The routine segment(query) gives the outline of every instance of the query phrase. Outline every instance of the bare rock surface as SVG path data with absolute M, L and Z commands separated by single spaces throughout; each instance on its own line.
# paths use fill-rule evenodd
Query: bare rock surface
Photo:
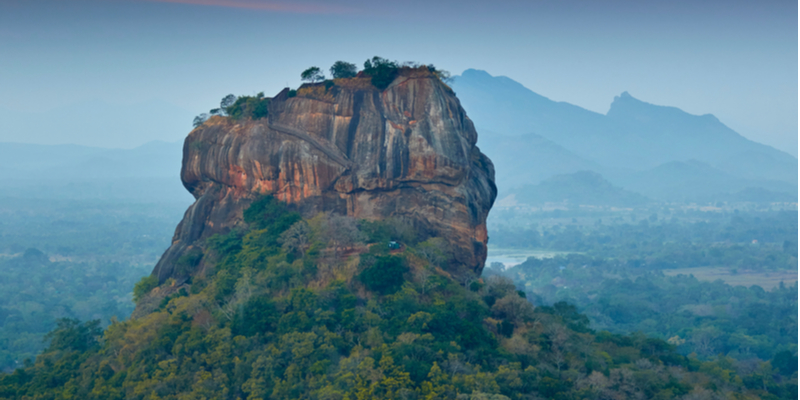
M 453 248 L 455 261 L 450 268 L 454 275 L 479 274 L 485 262 L 487 241 L 486 218 L 496 196 L 493 163 L 476 147 L 477 133 L 452 90 L 431 73 L 423 68 L 405 70 L 383 91 L 372 86 L 366 77 L 338 80 L 335 86 L 309 85 L 300 88 L 293 98 L 286 89 L 271 99 L 268 117 L 256 120 L 213 117 L 190 133 L 184 142 L 181 180 L 196 199 L 176 229 L 172 244 L 153 270 L 161 282 L 171 277 L 181 278 L 175 268 L 177 260 L 192 248 L 203 248 L 205 239 L 216 233 L 224 233 L 242 222 L 242 211 L 260 195 L 269 194 L 294 206 L 307 217 L 322 211 L 332 211 L 362 219 L 400 218 L 426 234 L 445 238 Z

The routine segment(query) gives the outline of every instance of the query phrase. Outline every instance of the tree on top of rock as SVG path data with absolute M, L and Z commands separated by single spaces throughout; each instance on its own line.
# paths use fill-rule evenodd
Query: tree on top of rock
M 315 83 L 321 81 L 325 79 L 324 75 L 319 67 L 310 67 L 301 73 L 301 80 L 306 82 Z
M 345 78 L 351 78 L 356 76 L 357 72 L 357 68 L 355 64 L 349 63 L 342 61 L 337 61 L 331 66 L 330 70 L 331 74 L 334 79 Z
M 237 98 L 234 94 L 230 94 L 224 97 L 223 97 L 220 103 L 220 108 L 222 109 L 226 109 L 231 106 L 236 102 Z

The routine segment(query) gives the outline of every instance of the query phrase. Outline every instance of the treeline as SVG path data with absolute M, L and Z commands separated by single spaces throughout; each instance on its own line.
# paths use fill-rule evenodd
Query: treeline
M 448 249 L 434 238 L 422 237 L 399 221 L 369 223 L 326 213 L 305 221 L 271 197 L 257 202 L 243 214 L 247 224 L 210 240 L 196 267 L 213 264 L 183 285 L 174 280 L 140 290 L 139 306 L 153 308 L 153 312 L 131 321 L 115 322 L 101 334 L 96 324 L 64 320 L 50 336 L 50 347 L 32 364 L 0 377 L 0 398 L 163 399 L 214 398 L 432 399 L 449 398 L 469 399 L 742 398 L 796 398 L 796 380 L 785 378 L 766 362 L 743 376 L 726 357 L 705 361 L 680 355 L 666 341 L 641 335 L 627 336 L 591 330 L 588 318 L 566 303 L 535 308 L 509 279 L 498 277 L 471 281 L 454 278 L 440 267 L 449 262 Z M 400 248 L 391 249 L 386 240 L 402 242 Z
M 0 370 L 9 371 L 23 364 L 24 360 L 33 358 L 48 346 L 43 336 L 56 327 L 58 318 L 99 319 L 106 326 L 112 317 L 127 319 L 134 307 L 131 297 L 132 286 L 143 276 L 149 274 L 158 258 L 163 252 L 185 208 L 184 203 L 148 204 L 127 202 L 97 201 L 92 202 L 9 199 L 2 199 L 0 231 Z
M 79 262 L 65 261 L 51 262 L 47 255 L 36 249 L 30 248 L 21 255 L 0 262 L 0 371 L 10 371 L 23 365 L 25 359 L 34 359 L 47 346 L 43 336 L 54 329 L 61 318 L 75 318 L 83 320 L 99 319 L 107 324 L 112 317 L 127 318 L 135 306 L 131 300 L 131 289 L 133 284 L 152 269 L 152 264 L 136 265 L 103 261 Z
M 651 222 L 644 220 L 637 224 L 597 224 L 591 227 L 572 225 L 565 225 L 549 227 L 515 228 L 500 226 L 491 231 L 492 245 L 500 247 L 525 248 L 580 252 L 600 258 L 612 258 L 625 261 L 631 266 L 652 270 L 712 266 L 721 266 L 753 270 L 797 269 L 797 212 L 782 211 L 774 213 L 732 214 L 725 219 L 706 222 L 669 221 Z
M 345 61 L 336 61 L 330 68 L 331 79 L 327 79 L 322 69 L 316 66 L 309 67 L 300 74 L 301 80 L 306 83 L 297 90 L 289 90 L 288 97 L 295 97 L 298 93 L 305 94 L 310 97 L 320 97 L 325 98 L 329 90 L 344 80 L 360 77 L 379 90 L 383 91 L 399 76 L 405 71 L 420 70 L 436 77 L 443 82 L 449 83 L 452 75 L 447 71 L 438 69 L 432 64 L 425 65 L 414 62 L 397 62 L 376 56 L 365 61 L 363 65 L 363 70 L 359 71 L 356 65 Z M 236 96 L 229 94 L 222 99 L 218 108 L 211 109 L 208 113 L 203 113 L 195 117 L 192 126 L 199 127 L 212 116 L 230 117 L 235 120 L 246 119 L 256 120 L 268 117 L 270 98 L 265 97 L 263 91 L 254 96 Z
M 592 327 L 618 333 L 641 332 L 649 336 L 668 340 L 677 346 L 677 350 L 685 355 L 694 354 L 700 358 L 709 359 L 721 354 L 744 362 L 773 360 L 777 356 L 786 352 L 795 357 L 797 353 L 797 282 L 790 286 L 781 285 L 769 291 L 755 285 L 749 287 L 728 285 L 721 281 L 704 282 L 687 275 L 668 277 L 659 272 L 641 271 L 616 261 L 574 254 L 546 259 L 529 259 L 524 263 L 504 271 L 488 270 L 486 274 L 501 274 L 510 278 L 519 286 L 523 287 L 533 303 L 545 305 L 560 302 L 575 304 L 580 312 L 588 315 Z

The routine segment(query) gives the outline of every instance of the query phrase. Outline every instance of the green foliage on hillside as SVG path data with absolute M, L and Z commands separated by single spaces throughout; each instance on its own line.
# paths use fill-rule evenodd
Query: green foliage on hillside
M 359 276 L 360 281 L 370 290 L 382 294 L 392 294 L 398 291 L 402 287 L 404 280 L 404 274 L 408 271 L 403 258 L 394 256 L 381 256 L 376 259 L 364 258 L 369 261 L 367 267 L 365 267 Z
M 158 280 L 156 276 L 152 275 L 144 276 L 134 287 L 133 292 L 133 301 L 138 302 L 141 297 L 148 293 L 153 289 L 158 286 Z
M 360 229 L 374 224 L 343 221 L 341 216 L 322 214 L 304 222 L 274 199 L 265 198 L 256 202 L 244 215 L 249 225 L 211 239 L 204 255 L 217 261 L 213 271 L 194 277 L 186 295 L 169 297 L 164 307 L 137 320 L 113 323 L 98 341 L 94 325 L 65 321 L 52 334 L 51 346 L 32 364 L 0 378 L 0 398 L 163 399 L 258 399 L 262 398 L 387 399 L 493 399 L 664 398 L 692 398 L 777 396 L 791 399 L 797 388 L 775 378 L 773 367 L 767 362 L 747 377 L 740 377 L 725 357 L 706 362 L 678 355 L 668 343 L 641 335 L 625 336 L 589 330 L 586 317 L 567 304 L 534 308 L 508 279 L 493 277 L 466 288 L 421 258 L 414 244 L 387 256 L 384 242 L 372 242 Z M 309 226 L 306 252 L 286 251 L 280 243 L 283 233 L 299 222 Z M 390 288 L 373 272 L 385 267 L 400 281 Z M 374 253 L 374 262 L 358 260 Z

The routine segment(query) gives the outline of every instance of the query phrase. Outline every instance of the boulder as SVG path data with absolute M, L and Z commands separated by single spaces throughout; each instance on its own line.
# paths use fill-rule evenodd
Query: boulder
M 177 227 L 172 244 L 152 271 L 162 282 L 171 277 L 179 279 L 175 266 L 178 259 L 191 249 L 204 247 L 205 239 L 216 233 L 225 233 L 242 222 L 242 211 L 260 195 L 270 195 L 288 203 L 308 217 L 325 210 L 369 220 L 396 218 L 413 225 L 426 236 L 446 238 L 453 250 L 453 261 L 449 268 L 454 275 L 480 274 L 487 255 L 486 219 L 497 193 L 492 162 L 476 147 L 477 132 L 452 90 L 425 68 L 404 68 L 384 91 L 371 86 L 369 77 L 337 79 L 334 84 L 303 85 L 292 97 L 288 88 L 271 99 L 267 117 L 255 120 L 214 116 L 191 132 L 184 142 L 181 180 L 196 199 Z

